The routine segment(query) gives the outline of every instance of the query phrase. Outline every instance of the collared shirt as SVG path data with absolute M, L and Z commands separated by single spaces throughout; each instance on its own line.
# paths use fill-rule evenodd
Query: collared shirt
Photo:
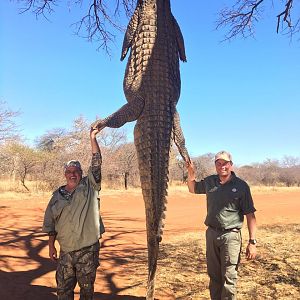
M 200 194 L 206 194 L 207 200 L 207 214 L 205 224 L 209 226 L 222 229 L 241 228 L 244 220 L 244 215 L 255 212 L 253 201 L 249 187 L 247 183 L 236 176 L 234 172 L 233 172 L 230 180 L 224 184 L 221 184 L 218 175 L 212 175 L 207 177 L 200 181 L 195 183 L 195 193 Z
M 98 193 L 99 193 L 101 187 L 100 183 L 101 179 L 101 155 L 95 158 L 93 154 L 94 162 L 98 161 L 97 172 L 93 166 L 93 158 L 87 176 L 83 177 L 74 191 L 70 195 L 62 186 L 54 192 L 45 212 L 43 227 L 43 232 L 49 233 L 56 232 L 56 238 L 60 245 L 61 251 L 65 253 L 83 248 L 91 245 L 97 242 L 100 236 L 99 205 Z M 95 176 L 94 172 L 99 174 Z M 96 181 L 96 176 L 99 181 Z

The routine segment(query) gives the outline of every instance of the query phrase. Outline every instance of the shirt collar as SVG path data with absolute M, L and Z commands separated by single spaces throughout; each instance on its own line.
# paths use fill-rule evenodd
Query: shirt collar
M 236 181 L 237 176 L 236 176 L 235 172 L 231 171 L 231 178 L 224 184 L 235 183 Z M 216 180 L 219 186 L 220 185 L 221 185 L 219 176 L 217 174 L 216 176 Z

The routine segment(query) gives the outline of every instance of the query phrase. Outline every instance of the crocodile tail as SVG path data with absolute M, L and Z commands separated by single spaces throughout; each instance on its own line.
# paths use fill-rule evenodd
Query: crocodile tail
M 169 156 L 172 125 L 172 120 L 171 115 L 166 114 L 163 116 L 160 114 L 155 114 L 146 118 L 139 118 L 135 127 L 135 144 L 137 149 L 142 190 L 145 204 L 146 220 L 148 255 L 148 279 L 147 300 L 153 299 L 155 278 L 159 247 L 159 243 L 162 237 L 167 199 L 168 175 Z
M 149 237 L 147 238 L 148 250 L 148 278 L 147 287 L 146 300 L 153 300 L 154 296 L 155 284 L 155 279 L 157 267 L 157 263 L 159 248 L 159 241 L 154 237 Z

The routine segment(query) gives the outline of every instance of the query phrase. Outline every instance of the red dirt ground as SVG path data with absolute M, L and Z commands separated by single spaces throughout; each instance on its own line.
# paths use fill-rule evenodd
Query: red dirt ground
M 6 194 L 0 196 L 0 232 L 1 236 L 0 245 L 0 300 L 47 300 L 56 299 L 55 292 L 55 264 L 48 259 L 47 237 L 41 231 L 44 211 L 50 195 Z M 107 191 L 103 190 L 101 198 L 101 211 L 106 228 L 106 232 L 103 236 L 100 257 L 101 265 L 97 273 L 95 288 L 95 299 L 117 299 L 129 300 L 144 299 L 145 287 L 134 290 L 134 295 L 130 290 L 126 278 L 119 272 L 124 268 L 130 268 L 130 265 L 123 265 L 124 258 L 133 257 L 135 249 L 146 249 L 145 220 L 144 206 L 140 190 L 122 191 Z M 181 233 L 194 232 L 199 231 L 200 234 L 204 234 L 205 227 L 203 223 L 206 211 L 205 196 L 193 195 L 182 189 L 170 189 L 168 200 L 168 208 L 163 240 L 167 241 L 172 237 Z M 282 224 L 299 223 L 300 199 L 300 190 L 288 192 L 254 193 L 254 199 L 257 210 L 256 214 L 259 226 L 266 224 Z M 161 291 L 157 291 L 155 299 L 176 299 L 169 294 L 173 292 L 168 290 L 168 296 Z M 78 300 L 78 295 L 74 298 Z

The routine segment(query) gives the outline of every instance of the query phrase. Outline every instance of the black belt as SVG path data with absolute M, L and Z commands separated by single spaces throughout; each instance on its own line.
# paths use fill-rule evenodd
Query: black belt
M 225 232 L 223 233 L 230 232 L 239 232 L 240 230 L 240 228 L 232 228 L 228 229 L 222 228 L 218 228 L 211 226 L 207 226 L 210 228 L 214 230 L 214 231 L 221 232 Z

